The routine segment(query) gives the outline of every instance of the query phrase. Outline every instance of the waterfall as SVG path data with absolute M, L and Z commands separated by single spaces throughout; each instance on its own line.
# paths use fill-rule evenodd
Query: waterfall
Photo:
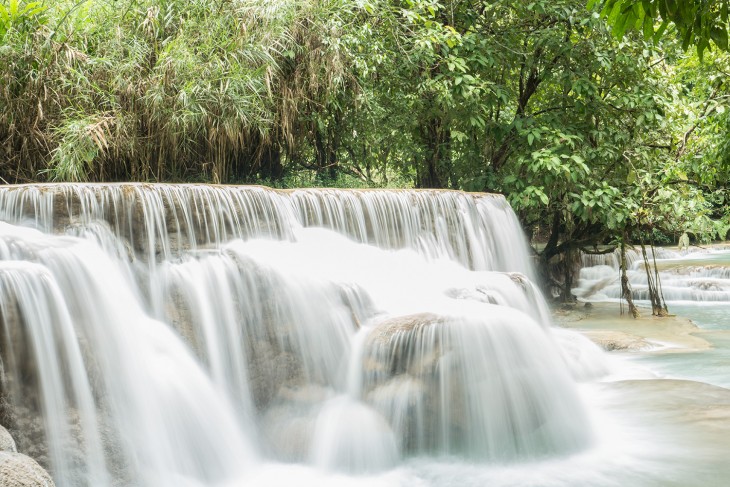
M 663 295 L 668 303 L 730 303 L 730 253 L 723 245 L 706 248 L 693 248 L 681 251 L 666 248 L 646 249 L 653 265 L 652 251 L 659 271 Z M 582 266 L 576 288 L 572 291 L 577 297 L 593 301 L 618 301 L 621 297 L 619 278 L 619 260 L 618 251 L 603 255 L 582 254 Z M 649 294 L 647 280 L 643 259 L 637 250 L 631 248 L 627 253 L 628 276 L 632 287 L 633 297 L 636 301 L 649 301 Z
M 594 441 L 589 416 L 576 390 L 575 378 L 586 379 L 585 358 L 573 358 L 576 340 L 553 332 L 547 306 L 536 286 L 529 250 L 516 217 L 503 197 L 454 191 L 314 190 L 277 191 L 262 187 L 126 184 L 25 185 L 0 187 L 0 344 L 4 385 L 16 422 L 35 426 L 20 432 L 22 446 L 35 448 L 59 486 L 187 486 L 239 485 L 262 465 L 272 462 L 299 463 L 318 469 L 362 476 L 386 471 L 413 457 L 456 457 L 483 463 L 506 463 L 565 456 L 588 448 Z

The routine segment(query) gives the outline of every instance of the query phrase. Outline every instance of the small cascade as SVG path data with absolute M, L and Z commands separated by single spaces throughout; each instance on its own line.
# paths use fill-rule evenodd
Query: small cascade
M 574 381 L 601 375 L 588 356 L 601 354 L 570 332 L 551 329 L 549 309 L 535 284 L 527 247 L 515 215 L 502 197 L 447 191 L 272 190 L 260 187 L 124 184 L 63 184 L 0 187 L 0 351 L 16 418 L 39 421 L 38 434 L 23 441 L 43 445 L 43 459 L 59 486 L 197 486 L 242 485 L 265 462 L 301 463 L 323 471 L 372 476 L 394 468 L 413 457 L 456 457 L 479 463 L 508 463 L 569 455 L 592 445 L 592 428 Z
M 659 248 L 655 252 L 656 264 L 659 271 L 663 295 L 668 303 L 689 302 L 722 303 L 730 302 L 730 251 L 720 246 L 703 249 L 699 248 L 681 251 Z M 586 300 L 598 301 L 605 300 L 618 301 L 621 296 L 618 259 L 615 253 L 604 256 L 583 255 L 583 267 L 580 271 L 577 287 L 572 291 L 575 295 Z M 634 299 L 638 301 L 648 301 L 649 297 L 647 281 L 643 260 L 637 251 L 633 250 L 627 252 L 628 275 L 630 280 Z M 650 249 L 647 249 L 653 266 L 654 261 Z
M 357 474 L 374 473 L 395 467 L 399 458 L 398 449 L 394 432 L 384 418 L 372 408 L 362 402 L 347 396 L 338 396 L 325 403 L 317 419 L 314 431 L 312 446 L 312 462 L 318 467 L 323 469 Z
M 379 323 L 371 333 L 362 359 L 366 373 L 363 388 L 363 395 L 390 420 L 405 452 L 418 454 L 433 453 L 499 461 L 538 457 L 573 452 L 585 447 L 590 437 L 584 412 L 554 343 L 537 323 L 519 311 L 491 305 L 490 309 L 464 316 L 444 316 L 427 313 L 396 318 Z
M 597 254 L 581 253 L 581 267 L 585 268 L 605 266 L 615 268 L 619 268 L 620 264 L 620 250 L 618 248 L 611 252 L 604 254 Z M 681 257 L 684 253 L 661 247 L 653 247 L 655 248 L 646 247 L 647 256 L 651 259 L 655 256 L 657 260 L 671 259 Z M 643 262 L 643 257 L 639 248 L 626 248 L 626 260 L 628 268 L 636 267 L 638 262 Z M 693 253 L 699 254 L 706 253 L 705 249 L 693 249 Z

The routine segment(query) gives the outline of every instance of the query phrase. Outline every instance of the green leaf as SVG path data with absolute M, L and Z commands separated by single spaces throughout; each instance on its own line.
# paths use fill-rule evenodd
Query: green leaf
M 630 184 L 634 184 L 636 181 L 637 177 L 636 173 L 633 169 L 631 170 L 630 170 L 627 176 L 627 183 Z
M 20 15 L 26 15 L 30 17 L 45 9 L 41 2 L 37 2 L 32 2 L 28 3 L 25 7 L 20 13 Z
M 653 25 L 653 19 L 649 15 L 645 15 L 643 21 L 643 31 L 644 39 L 648 41 L 652 38 L 654 34 Z
M 726 28 L 724 27 L 713 26 L 710 31 L 710 35 L 712 39 L 719 48 L 726 51 L 728 50 L 728 34 Z
M 632 12 L 629 13 L 621 14 L 613 25 L 612 34 L 618 38 L 622 38 L 630 24 L 629 19 L 633 14 Z
M 669 24 L 669 20 L 664 20 L 654 34 L 653 40 L 656 44 L 658 42 L 666 30 Z
M 571 159 L 579 165 L 583 165 L 584 161 L 584 159 L 580 156 L 576 154 L 574 154 L 570 156 Z
M 618 18 L 621 13 L 621 6 L 620 2 L 615 2 L 611 9 L 611 3 L 607 2 L 601 15 L 607 18 L 609 24 L 614 25 Z
M 655 16 L 656 18 L 656 8 L 655 3 L 654 3 L 650 0 L 642 0 L 642 6 L 645 16 L 654 18 Z
M 677 4 L 676 0 L 665 0 L 666 10 L 666 11 L 669 15 L 670 16 L 675 16 L 677 13 Z
M 682 49 L 686 51 L 688 47 L 692 40 L 693 36 L 693 30 L 692 26 L 689 26 L 685 32 L 682 39 Z
M 704 57 L 703 59 L 704 52 L 708 47 L 709 49 L 709 42 L 706 38 L 702 37 L 698 40 L 697 47 L 697 51 L 700 62 L 703 62 Z

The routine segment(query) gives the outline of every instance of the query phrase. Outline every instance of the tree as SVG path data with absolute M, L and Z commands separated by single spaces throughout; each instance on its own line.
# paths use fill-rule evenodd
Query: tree
M 40 180 L 121 180 L 257 182 L 286 186 L 307 184 L 452 188 L 505 193 L 529 233 L 537 235 L 539 257 L 547 280 L 569 300 L 573 265 L 580 252 L 605 244 L 666 243 L 686 231 L 695 239 L 724 238 L 730 227 L 728 185 L 730 174 L 728 55 L 722 50 L 709 51 L 701 35 L 723 48 L 724 2 L 692 2 L 608 0 L 601 3 L 603 15 L 585 8 L 585 0 L 486 1 L 438 0 L 213 1 L 143 0 L 123 9 L 107 0 L 35 2 L 0 0 L 0 39 L 4 63 L 0 63 L 0 177 L 9 182 Z M 672 35 L 655 42 L 668 28 L 687 33 L 704 57 L 684 51 Z M 624 33 L 640 25 L 646 37 Z
M 621 39 L 627 31 L 636 30 L 642 32 L 645 40 L 657 40 L 662 37 L 669 26 L 673 27 L 685 51 L 691 44 L 696 46 L 698 56 L 702 59 L 704 51 L 713 45 L 724 51 L 728 51 L 728 14 L 729 0 L 589 0 L 587 8 L 592 9 L 602 5 L 601 14 L 612 27 L 612 33 Z

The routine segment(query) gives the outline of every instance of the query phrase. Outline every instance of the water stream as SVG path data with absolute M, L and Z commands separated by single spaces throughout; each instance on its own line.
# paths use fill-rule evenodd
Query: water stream
M 689 318 L 699 327 L 699 336 L 711 343 L 712 349 L 699 352 L 676 354 L 648 354 L 638 359 L 663 377 L 688 379 L 712 384 L 726 388 L 730 387 L 730 376 L 727 372 L 730 368 L 730 249 L 722 245 L 708 248 L 695 247 L 681 251 L 657 248 L 657 260 L 663 292 L 671 313 Z M 585 264 L 590 264 L 581 270 L 577 293 L 590 301 L 617 301 L 619 295 L 617 255 L 611 254 L 598 260 L 587 255 Z M 633 266 L 628 272 L 634 295 L 640 305 L 647 305 L 646 275 L 639 255 L 632 251 L 628 257 Z
M 711 434 L 693 427 L 678 430 L 671 416 L 651 414 L 652 399 L 670 382 L 639 389 L 629 381 L 601 382 L 614 367 L 598 348 L 576 332 L 552 328 L 548 306 L 535 286 L 528 248 L 514 213 L 502 197 L 443 191 L 270 190 L 265 188 L 192 185 L 58 185 L 0 187 L 0 343 L 4 390 L 20 446 L 49 468 L 58 486 L 192 486 L 303 485 L 432 486 L 463 485 L 534 486 L 688 485 L 686 479 L 705 478 L 705 485 L 718 485 L 710 474 L 695 476 L 693 467 L 723 473 L 716 448 L 686 469 L 678 460 L 690 445 L 701 444 Z M 686 438 L 679 449 L 666 439 Z

